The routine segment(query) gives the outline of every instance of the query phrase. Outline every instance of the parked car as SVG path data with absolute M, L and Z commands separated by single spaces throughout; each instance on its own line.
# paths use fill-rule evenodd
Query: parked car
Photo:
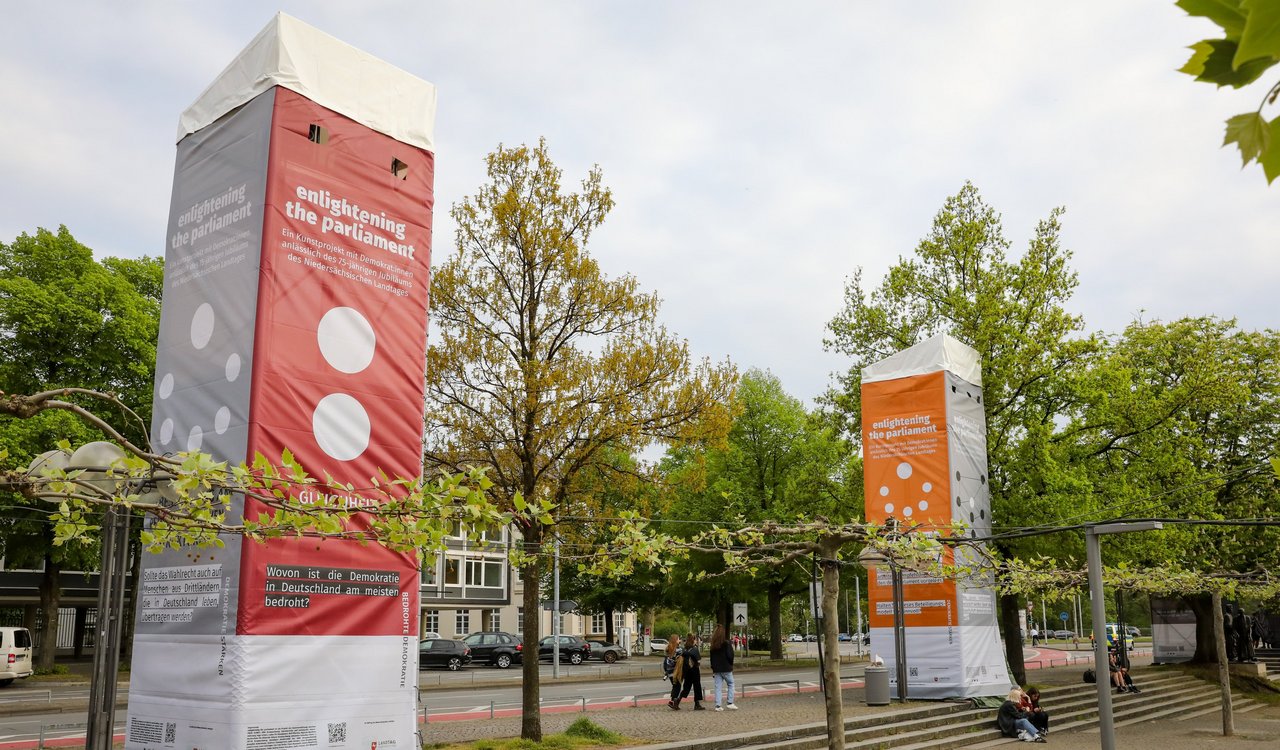
M 602 640 L 590 640 L 591 652 L 590 657 L 597 658 L 609 664 L 627 658 L 627 653 L 622 647 L 610 642 Z
M 1136 626 L 1129 625 L 1131 626 L 1126 626 L 1126 631 L 1128 635 L 1134 638 L 1141 636 L 1141 630 Z
M 420 641 L 419 648 L 419 670 L 434 666 L 447 668 L 451 671 L 456 671 L 472 661 L 471 650 L 464 642 L 451 639 L 436 638 Z
M 667 639 L 655 638 L 650 640 L 649 647 L 649 653 L 664 653 L 668 644 Z
M 0 627 L 0 687 L 8 686 L 16 679 L 31 677 L 33 672 L 31 633 L 24 627 Z
M 817 634 L 807 634 L 804 639 L 807 642 L 817 642 L 818 638 Z
M 438 639 L 442 637 L 438 632 L 428 631 L 422 635 L 421 640 Z
M 838 634 L 837 638 L 838 642 L 853 642 L 853 637 L 848 633 L 843 632 Z
M 804 636 L 797 634 L 792 634 L 788 635 L 787 642 L 804 642 Z
M 523 645 L 518 637 L 504 632 L 490 631 L 469 634 L 462 640 L 471 650 L 471 655 L 474 662 L 498 667 L 504 669 L 509 668 L 512 664 L 521 662 Z
M 566 660 L 575 665 L 580 664 L 590 658 L 592 650 L 591 644 L 579 636 L 559 635 L 561 636 L 547 636 L 539 642 L 538 659 L 543 660 L 552 660 L 554 655 L 554 647 L 557 637 L 559 640 L 559 654 L 561 660 Z
M 1073 638 L 1075 634 L 1070 630 L 1060 629 L 1052 632 L 1052 638 L 1059 639 L 1067 640 Z

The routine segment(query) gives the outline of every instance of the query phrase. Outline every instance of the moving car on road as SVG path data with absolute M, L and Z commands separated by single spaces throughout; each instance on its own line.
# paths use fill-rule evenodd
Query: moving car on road
M 436 638 L 423 640 L 419 645 L 419 670 L 434 666 L 446 668 L 455 672 L 471 661 L 471 650 L 464 642 L 451 639 Z
M 462 640 L 470 648 L 473 661 L 504 669 L 509 668 L 512 664 L 521 662 L 523 644 L 520 639 L 508 633 L 495 631 L 472 633 Z
M 627 653 L 623 648 L 613 643 L 602 640 L 592 640 L 587 642 L 591 645 L 591 657 L 600 659 L 609 665 L 619 660 L 627 658 Z
M 559 635 L 561 636 L 547 636 L 539 642 L 538 659 L 543 660 L 552 660 L 554 655 L 553 648 L 558 637 L 559 643 L 559 656 L 562 661 L 568 661 L 572 664 L 577 665 L 590 658 L 592 649 L 590 644 L 582 638 L 577 636 Z

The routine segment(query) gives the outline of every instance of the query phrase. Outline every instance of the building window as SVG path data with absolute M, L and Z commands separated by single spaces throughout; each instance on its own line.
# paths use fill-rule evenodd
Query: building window
M 455 618 L 455 635 L 460 636 L 468 634 L 470 630 L 469 621 L 469 610 L 457 610 Z
M 517 610 L 516 633 L 522 635 L 524 631 L 523 629 L 524 613 L 524 607 L 520 606 Z
M 439 610 L 427 610 L 423 621 L 424 632 L 439 633 L 440 627 L 440 615 Z
M 501 614 L 500 610 L 491 610 L 490 617 L 489 629 L 493 631 L 501 631 Z
M 467 559 L 466 564 L 466 585 L 470 587 L 497 588 L 502 588 L 502 572 L 504 565 L 503 561 L 484 559 Z
M 423 587 L 434 588 L 438 582 L 439 574 L 439 559 L 437 555 L 431 554 L 424 560 L 421 572 L 421 584 Z
M 566 632 L 565 627 L 565 613 L 559 613 L 558 616 L 559 623 L 558 624 L 558 633 L 563 634 Z
M 614 617 L 614 626 L 615 634 L 621 631 L 625 626 L 625 613 L 621 612 L 615 612 Z
M 592 614 L 591 627 L 591 632 L 594 634 L 602 634 L 606 632 L 606 616 L 602 613 Z
M 460 584 L 460 560 L 453 558 L 445 558 L 444 563 L 444 573 L 443 577 L 445 585 L 455 586 Z

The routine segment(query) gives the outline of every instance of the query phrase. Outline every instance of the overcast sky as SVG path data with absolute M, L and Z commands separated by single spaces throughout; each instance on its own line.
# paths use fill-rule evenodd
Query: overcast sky
M 859 266 L 873 285 L 899 256 L 911 253 L 944 200 L 969 179 L 1003 216 L 1006 235 L 1020 254 L 1036 221 L 1064 205 L 1064 244 L 1073 251 L 1081 282 L 1073 306 L 1092 330 L 1118 331 L 1133 320 L 1208 314 L 1237 317 L 1246 328 L 1280 328 L 1280 183 L 1269 189 L 1257 165 L 1241 172 L 1238 155 L 1220 148 L 1224 118 L 1256 107 L 1263 91 L 1222 92 L 1175 72 L 1189 54 L 1184 47 L 1215 31 L 1205 20 L 1188 18 L 1168 0 L 1041 2 L 391 2 L 281 2 L 282 10 L 438 85 L 435 259 L 453 249 L 449 207 L 483 182 L 483 157 L 498 144 L 532 143 L 544 135 L 570 186 L 598 163 L 618 205 L 590 246 L 609 275 L 632 274 L 664 299 L 662 319 L 700 355 L 772 370 L 792 394 L 812 400 L 844 359 L 822 351 L 825 324 L 839 309 L 845 279 Z M 5 3 L 0 20 L 0 241 L 62 223 L 100 255 L 162 254 L 179 115 L 278 9 L 256 2 L 73 2 Z

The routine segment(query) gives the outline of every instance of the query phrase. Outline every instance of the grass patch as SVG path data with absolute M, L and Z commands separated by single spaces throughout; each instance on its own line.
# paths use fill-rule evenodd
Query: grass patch
M 423 746 L 424 750 L 570 750 L 622 744 L 628 740 L 624 737 L 595 723 L 583 716 L 569 726 L 564 733 L 545 735 L 541 742 L 534 742 L 521 738 L 491 739 L 479 740 L 471 743 L 451 744 L 428 743 Z
M 51 667 L 46 668 L 38 667 L 33 670 L 33 676 L 58 676 L 67 675 L 71 672 L 65 664 L 55 664 Z

